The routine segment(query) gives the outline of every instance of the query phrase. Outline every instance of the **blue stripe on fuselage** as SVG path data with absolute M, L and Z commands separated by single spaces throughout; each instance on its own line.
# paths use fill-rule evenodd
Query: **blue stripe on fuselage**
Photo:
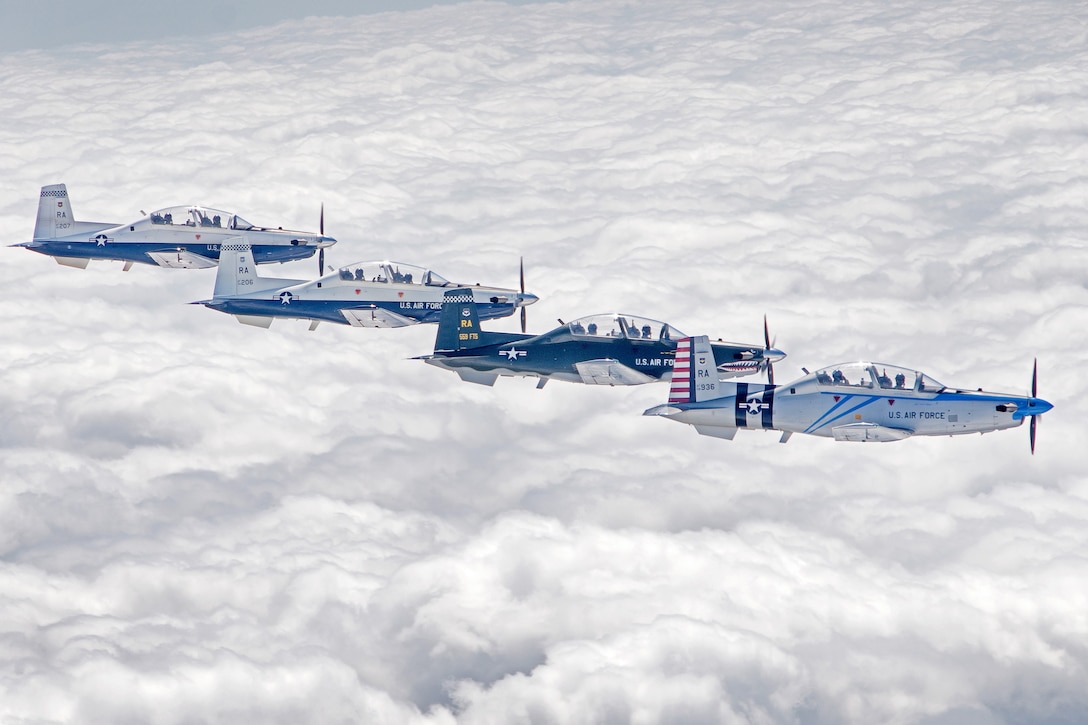
M 839 420 L 845 416 L 852 414 L 861 409 L 887 396 L 861 396 L 846 394 L 812 424 L 802 432 L 805 433 L 811 433 L 820 428 Z M 862 402 L 832 417 L 833 413 L 846 406 L 856 398 L 862 398 Z M 823 395 L 833 395 L 830 393 L 823 393 Z
M 36 240 L 23 246 L 28 249 L 50 256 L 104 260 L 127 261 L 158 266 L 148 254 L 184 251 L 214 260 L 219 260 L 219 244 L 199 244 L 170 245 L 161 243 L 127 242 L 109 242 L 104 245 L 90 242 Z M 316 251 L 315 247 L 303 245 L 258 245 L 253 247 L 253 257 L 258 264 L 293 261 L 312 257 Z
M 340 311 L 349 309 L 364 310 L 379 308 L 424 324 L 440 322 L 441 309 L 413 308 L 402 308 L 400 302 L 375 302 L 367 303 L 326 300 L 309 300 L 292 297 L 287 305 L 279 299 L 243 299 L 223 298 L 203 303 L 208 307 L 224 313 L 268 317 L 314 319 L 340 324 L 349 324 Z M 516 308 L 511 304 L 476 303 L 480 319 L 494 319 L 511 316 Z

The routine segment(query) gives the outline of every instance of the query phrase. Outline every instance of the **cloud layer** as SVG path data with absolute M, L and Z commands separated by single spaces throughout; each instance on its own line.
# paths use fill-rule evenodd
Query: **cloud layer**
M 1088 483 L 1084 463 L 1088 293 L 1085 194 L 1088 24 L 1064 3 L 766 3 L 752 7 L 607 1 L 516 7 L 485 2 L 356 18 L 313 19 L 222 35 L 0 55 L 0 232 L 9 243 L 29 238 L 40 185 L 66 182 L 78 218 L 125 221 L 153 208 L 192 201 L 235 211 L 255 223 L 312 229 L 324 202 L 333 264 L 382 256 L 427 265 L 456 281 L 514 284 L 521 255 L 534 293 L 529 326 L 615 309 L 665 320 L 690 333 L 758 342 L 763 313 L 787 353 L 775 377 L 859 357 L 918 367 L 950 385 L 1025 392 L 1036 355 L 1042 395 L 1057 405 L 1041 422 L 1039 454 L 1029 456 L 1026 431 L 866 446 L 753 434 L 725 443 L 638 414 L 667 396 L 662 386 L 606 390 L 505 380 L 486 390 L 408 358 L 431 350 L 434 328 L 374 331 L 286 322 L 260 331 L 186 302 L 207 297 L 215 274 L 95 264 L 80 272 L 18 249 L 3 251 L 0 367 L 0 719 L 18 722 L 726 722 L 1073 723 L 1088 717 Z M 265 274 L 311 276 L 317 264 L 303 261 Z

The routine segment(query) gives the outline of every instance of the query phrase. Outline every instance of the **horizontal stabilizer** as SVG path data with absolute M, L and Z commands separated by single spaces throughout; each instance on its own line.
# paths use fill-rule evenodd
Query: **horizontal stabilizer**
M 585 384 L 608 385 L 638 385 L 653 382 L 657 380 L 621 363 L 614 359 L 598 359 L 575 363 L 575 367 Z
M 375 306 L 349 309 L 341 309 L 340 311 L 350 325 L 358 327 L 377 328 L 397 328 L 417 324 L 416 320 Z
M 671 416 L 682 412 L 682 408 L 667 404 L 662 405 L 658 405 L 648 409 L 643 412 L 643 416 Z
M 859 442 L 888 442 L 902 440 L 910 437 L 911 432 L 907 430 L 886 427 L 870 423 L 856 423 L 847 425 L 835 427 L 831 429 L 834 439 L 838 441 Z
M 160 267 L 169 268 L 200 269 L 217 267 L 219 261 L 187 251 L 171 251 L 169 252 L 148 252 L 148 256 Z

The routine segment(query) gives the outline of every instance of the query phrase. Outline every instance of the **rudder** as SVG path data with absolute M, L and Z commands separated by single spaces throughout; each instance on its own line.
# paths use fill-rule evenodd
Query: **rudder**
M 224 243 L 221 247 L 213 297 L 232 296 L 242 293 L 256 291 L 258 287 L 257 282 L 256 264 L 253 259 L 250 244 Z
M 37 216 L 33 238 L 37 240 L 42 239 L 51 239 L 69 234 L 74 233 L 75 221 L 65 184 L 56 184 L 41 187 Z
M 687 403 L 715 399 L 725 395 L 718 377 L 714 361 L 714 354 L 707 335 L 694 337 L 682 338 L 678 343 L 670 386 L 669 403 Z
M 435 341 L 435 352 L 444 351 L 455 351 L 480 345 L 481 332 L 478 313 L 472 290 L 466 287 L 446 291 L 443 297 L 443 305 Z

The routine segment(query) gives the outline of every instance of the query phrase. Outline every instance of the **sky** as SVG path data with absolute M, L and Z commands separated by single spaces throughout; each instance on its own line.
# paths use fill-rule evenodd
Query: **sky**
M 1088 15 L 1066 2 L 742 3 L 572 2 L 557 4 L 458 3 L 344 17 L 280 18 L 198 34 L 4 46 L 0 67 L 0 241 L 30 239 L 40 185 L 66 183 L 77 219 L 125 222 L 150 209 L 191 202 L 234 211 L 255 224 L 314 230 L 323 203 L 332 265 L 382 257 L 431 267 L 451 280 L 514 286 L 524 256 L 531 332 L 577 316 L 614 311 L 661 319 L 688 333 L 758 343 L 764 314 L 786 359 L 774 370 L 779 383 L 842 360 L 871 359 L 920 369 L 947 385 L 1026 394 L 1037 357 L 1040 395 L 1056 405 L 1040 422 L 1037 455 L 1029 455 L 1027 427 L 992 434 L 862 445 L 750 431 L 725 442 L 640 412 L 667 399 L 666 385 L 606 388 L 505 379 L 486 389 L 409 358 L 432 350 L 434 327 L 374 330 L 286 321 L 258 330 L 190 302 L 209 297 L 215 273 L 97 263 L 75 270 L 21 249 L 0 249 L 0 412 L 0 722 L 751 723 L 1082 723 L 1088 711 L 1088 477 L 1082 445 L 1088 434 L 1088 210 Z M 317 271 L 309 259 L 262 272 L 304 278 Z M 513 318 L 486 327 L 516 330 Z

